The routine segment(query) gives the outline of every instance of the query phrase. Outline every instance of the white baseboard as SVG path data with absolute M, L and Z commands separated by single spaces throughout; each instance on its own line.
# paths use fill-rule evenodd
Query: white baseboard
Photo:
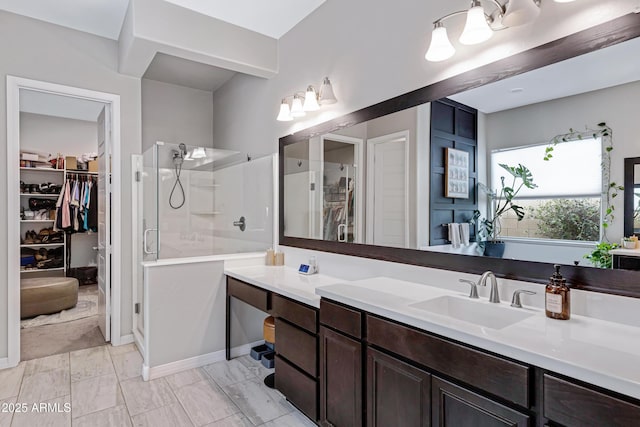
M 6 358 L 0 358 L 0 370 L 2 369 L 6 369 L 12 367 L 9 365 L 9 361 L 8 357 L 4 357 Z
M 145 381 L 151 380 L 183 371 L 200 367 L 213 363 L 225 360 L 226 357 L 225 350 L 222 350 L 210 353 L 153 367 L 143 364 L 142 375 Z M 237 357 L 249 354 L 251 347 L 264 343 L 263 339 L 255 342 L 232 348 L 231 351 L 231 357 Z

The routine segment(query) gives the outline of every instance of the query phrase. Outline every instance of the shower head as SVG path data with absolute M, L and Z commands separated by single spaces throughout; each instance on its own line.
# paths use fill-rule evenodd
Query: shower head
M 175 166 L 181 166 L 187 153 L 187 149 L 185 144 L 181 142 L 178 146 L 178 150 L 173 150 L 173 162 Z

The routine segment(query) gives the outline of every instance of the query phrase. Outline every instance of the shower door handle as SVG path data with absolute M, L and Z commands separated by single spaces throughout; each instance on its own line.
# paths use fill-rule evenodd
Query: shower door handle
M 157 249 L 156 251 L 152 251 L 148 250 L 147 241 L 147 237 L 149 232 L 154 231 L 158 232 L 158 228 L 149 228 L 151 229 L 147 229 L 144 231 L 143 240 L 143 250 L 146 255 L 152 255 L 157 254 Z
M 234 221 L 233 224 L 233 226 L 240 227 L 238 228 L 242 231 L 245 231 L 246 225 L 244 216 L 241 216 L 238 221 Z
M 346 229 L 347 225 L 343 223 L 338 225 L 338 242 L 347 242 L 347 240 Z

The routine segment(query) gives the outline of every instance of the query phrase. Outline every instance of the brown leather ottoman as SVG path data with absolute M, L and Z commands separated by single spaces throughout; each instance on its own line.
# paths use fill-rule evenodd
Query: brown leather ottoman
M 20 299 L 21 303 L 21 318 L 26 318 L 33 317 L 38 315 L 56 313 L 62 310 L 74 307 L 77 303 L 78 297 L 78 280 L 74 278 L 62 277 L 43 277 L 39 278 L 21 279 L 21 295 Z

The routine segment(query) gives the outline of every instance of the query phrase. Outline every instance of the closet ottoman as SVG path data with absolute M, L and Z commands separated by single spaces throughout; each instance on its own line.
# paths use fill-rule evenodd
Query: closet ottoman
M 21 300 L 21 318 L 27 318 L 39 315 L 55 313 L 76 306 L 78 299 L 78 280 L 74 278 L 64 277 L 42 277 L 38 278 L 21 279 L 20 285 L 21 291 L 20 302 Z

